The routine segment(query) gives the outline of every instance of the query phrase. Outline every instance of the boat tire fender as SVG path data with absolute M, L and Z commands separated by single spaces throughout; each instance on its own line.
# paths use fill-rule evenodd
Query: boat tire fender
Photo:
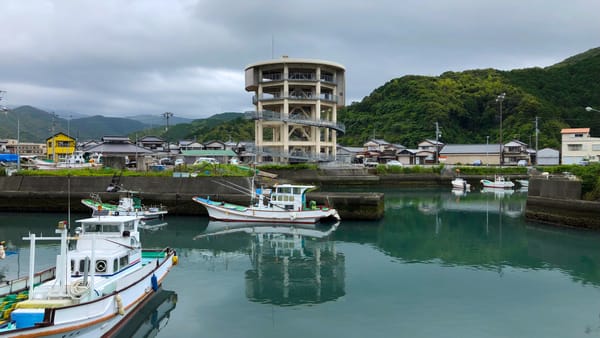
M 153 274 L 151 278 L 152 289 L 156 292 L 158 289 L 158 283 L 157 278 L 155 274 Z
M 122 298 L 120 294 L 118 294 L 115 296 L 116 306 L 117 304 L 118 314 L 120 315 L 124 315 L 124 309 L 122 301 Z

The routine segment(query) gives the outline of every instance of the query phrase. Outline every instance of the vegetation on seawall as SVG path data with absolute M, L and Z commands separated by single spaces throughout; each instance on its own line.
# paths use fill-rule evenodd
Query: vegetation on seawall
M 95 169 L 90 168 L 82 169 L 36 170 L 22 170 L 12 175 L 29 176 L 113 176 L 146 177 L 173 177 L 174 172 L 189 173 L 191 177 L 249 177 L 253 175 L 253 170 L 247 167 L 225 164 L 214 165 L 209 163 L 202 165 L 183 165 L 176 168 L 159 171 L 146 171 L 124 170 L 104 167 Z M 600 201 L 600 163 L 592 163 L 586 166 L 576 165 L 533 166 L 539 172 L 547 172 L 554 175 L 563 175 L 569 172 L 582 180 L 582 200 Z M 529 168 L 525 167 L 467 166 L 454 166 L 453 170 L 458 170 L 460 175 L 469 176 L 502 175 L 527 175 Z M 377 175 L 396 174 L 422 174 L 426 173 L 441 174 L 446 167 L 442 164 L 431 166 L 400 166 L 389 167 L 385 165 L 378 165 L 375 170 Z M 318 164 L 296 164 L 284 165 L 268 164 L 256 166 L 257 170 L 271 171 L 284 170 L 318 170 Z M 0 176 L 6 176 L 5 168 L 0 167 Z

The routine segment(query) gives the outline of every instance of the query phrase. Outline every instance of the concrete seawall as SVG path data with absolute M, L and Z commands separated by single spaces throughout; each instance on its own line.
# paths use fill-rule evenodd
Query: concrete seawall
M 600 203 L 598 202 L 581 200 L 581 182 L 577 180 L 570 180 L 566 178 L 545 178 L 537 177 L 530 179 L 525 214 L 527 220 L 562 226 L 600 230 Z
M 88 208 L 82 205 L 80 200 L 89 197 L 91 193 L 97 193 L 103 201 L 118 201 L 119 194 L 106 192 L 106 188 L 112 182 L 112 177 L 53 177 L 11 176 L 9 177 L 0 177 L 0 211 L 53 212 L 66 212 L 70 201 L 71 210 L 75 212 L 89 212 Z M 191 200 L 193 196 L 209 196 L 214 200 L 226 200 L 232 203 L 245 205 L 250 203 L 250 196 L 232 187 L 237 186 L 250 191 L 252 183 L 249 177 L 207 177 L 185 178 L 161 177 L 121 177 L 119 183 L 129 190 L 139 191 L 145 205 L 165 205 L 171 214 L 182 215 L 207 215 L 206 209 Z M 384 196 L 380 193 L 332 193 L 319 191 L 309 193 L 306 198 L 335 207 L 343 219 L 354 219 L 375 220 L 383 217 L 384 209 Z

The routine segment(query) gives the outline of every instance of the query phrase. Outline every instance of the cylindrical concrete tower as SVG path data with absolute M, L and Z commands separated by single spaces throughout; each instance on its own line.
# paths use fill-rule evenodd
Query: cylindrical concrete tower
M 254 92 L 253 101 L 257 109 L 251 113 L 255 123 L 255 137 L 257 162 L 271 161 L 281 163 L 328 161 L 335 160 L 336 152 L 337 132 L 345 132 L 344 126 L 337 122 L 337 110 L 345 105 L 345 70 L 342 65 L 328 61 L 284 57 L 256 63 L 246 66 L 245 73 L 246 91 Z

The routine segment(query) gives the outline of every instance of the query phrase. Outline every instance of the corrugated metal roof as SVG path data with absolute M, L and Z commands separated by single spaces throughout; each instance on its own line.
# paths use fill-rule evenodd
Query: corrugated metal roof
M 591 128 L 563 128 L 565 129 L 561 129 L 561 134 L 578 133 L 589 133 L 590 129 Z
M 182 155 L 185 156 L 196 156 L 200 157 L 213 156 L 237 156 L 237 155 L 233 150 L 229 149 L 224 150 L 218 149 L 219 150 L 215 149 L 216 150 L 186 150 L 182 151 Z
M 493 154 L 495 153 L 499 154 L 500 150 L 500 144 L 446 144 L 440 152 L 441 155 L 454 154 Z
M 85 149 L 85 152 L 112 153 L 110 154 L 131 154 L 135 153 L 144 154 L 149 154 L 153 152 L 143 147 L 140 147 L 130 143 L 102 143 Z

